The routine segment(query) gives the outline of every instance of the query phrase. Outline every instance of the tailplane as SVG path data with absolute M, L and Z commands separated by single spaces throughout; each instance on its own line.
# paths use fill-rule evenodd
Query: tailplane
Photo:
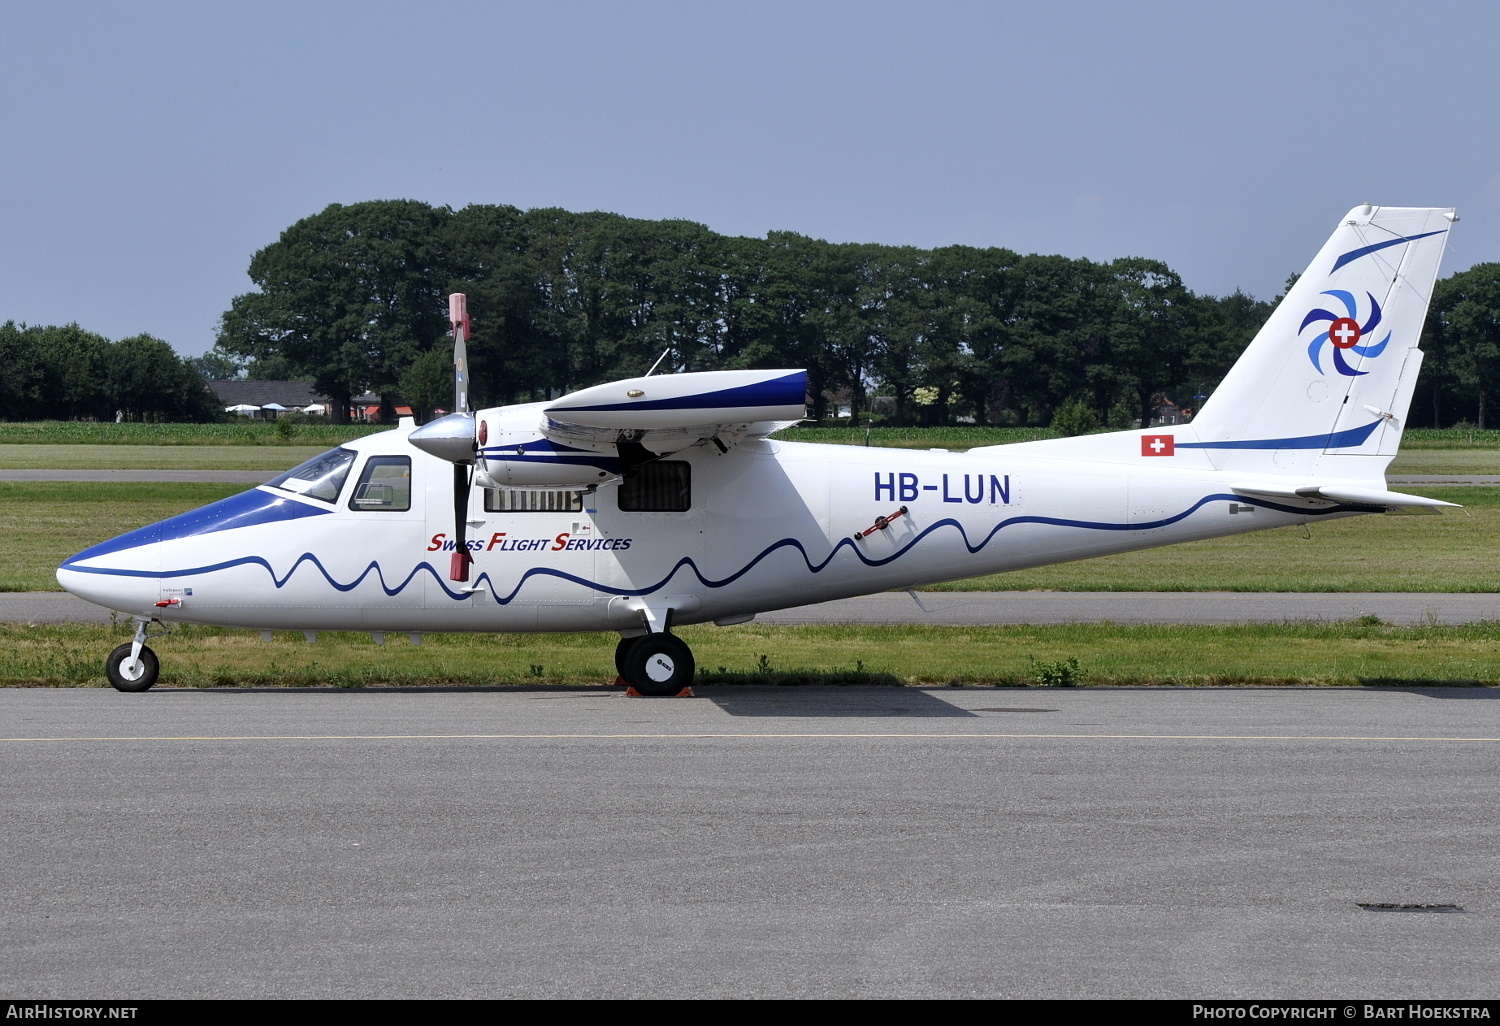
M 1449 227 L 1457 220 L 1452 208 L 1401 208 L 1364 205 L 1351 210 L 1191 423 L 1197 443 L 1217 469 L 1254 475 L 1380 482 L 1399 445 L 1422 360 L 1418 344 Z

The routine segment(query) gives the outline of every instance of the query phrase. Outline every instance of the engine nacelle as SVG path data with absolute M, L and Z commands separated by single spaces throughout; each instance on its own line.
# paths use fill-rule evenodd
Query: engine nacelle
M 612 446 L 583 447 L 543 437 L 535 430 L 507 430 L 497 429 L 480 449 L 476 470 L 476 484 L 486 488 L 541 489 L 586 488 L 596 486 L 621 473 L 621 461 Z

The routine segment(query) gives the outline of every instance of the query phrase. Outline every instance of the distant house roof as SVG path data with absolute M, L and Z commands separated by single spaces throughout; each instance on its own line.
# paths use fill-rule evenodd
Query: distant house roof
M 218 396 L 225 407 L 242 404 L 262 407 L 273 402 L 288 408 L 302 408 L 315 403 L 328 403 L 328 398 L 317 393 L 311 383 L 303 381 L 279 381 L 226 380 L 208 382 L 209 386 Z

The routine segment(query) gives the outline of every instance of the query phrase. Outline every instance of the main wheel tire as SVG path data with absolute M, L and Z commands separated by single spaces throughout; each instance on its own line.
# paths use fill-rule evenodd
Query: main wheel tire
M 110 653 L 106 661 L 106 674 L 111 686 L 122 692 L 143 692 L 152 687 L 159 677 L 159 659 L 149 647 L 141 646 L 138 662 L 130 666 L 133 643 L 126 643 L 119 646 Z
M 615 652 L 615 665 L 619 676 L 623 678 L 626 674 L 627 656 L 629 651 L 640 638 L 640 636 L 633 637 L 622 637 L 617 645 Z
M 691 684 L 695 671 L 695 662 L 690 648 L 673 634 L 650 634 L 636 639 L 625 655 L 624 679 L 642 695 L 660 696 L 675 695 Z

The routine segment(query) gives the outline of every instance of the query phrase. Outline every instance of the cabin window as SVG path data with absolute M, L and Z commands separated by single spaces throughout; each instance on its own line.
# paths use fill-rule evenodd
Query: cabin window
M 581 512 L 583 508 L 583 492 L 575 490 L 531 490 L 509 489 L 485 489 L 484 507 L 486 512 Z
M 618 489 L 618 507 L 621 511 L 644 512 L 684 512 L 691 507 L 691 484 L 690 463 L 683 461 L 655 461 L 640 465 L 627 472 Z
M 357 454 L 352 450 L 340 447 L 328 451 L 306 462 L 267 482 L 269 486 L 332 504 L 336 501 Z
M 367 461 L 349 502 L 349 509 L 364 511 L 406 511 L 410 509 L 411 484 L 411 462 L 408 456 L 372 456 Z

